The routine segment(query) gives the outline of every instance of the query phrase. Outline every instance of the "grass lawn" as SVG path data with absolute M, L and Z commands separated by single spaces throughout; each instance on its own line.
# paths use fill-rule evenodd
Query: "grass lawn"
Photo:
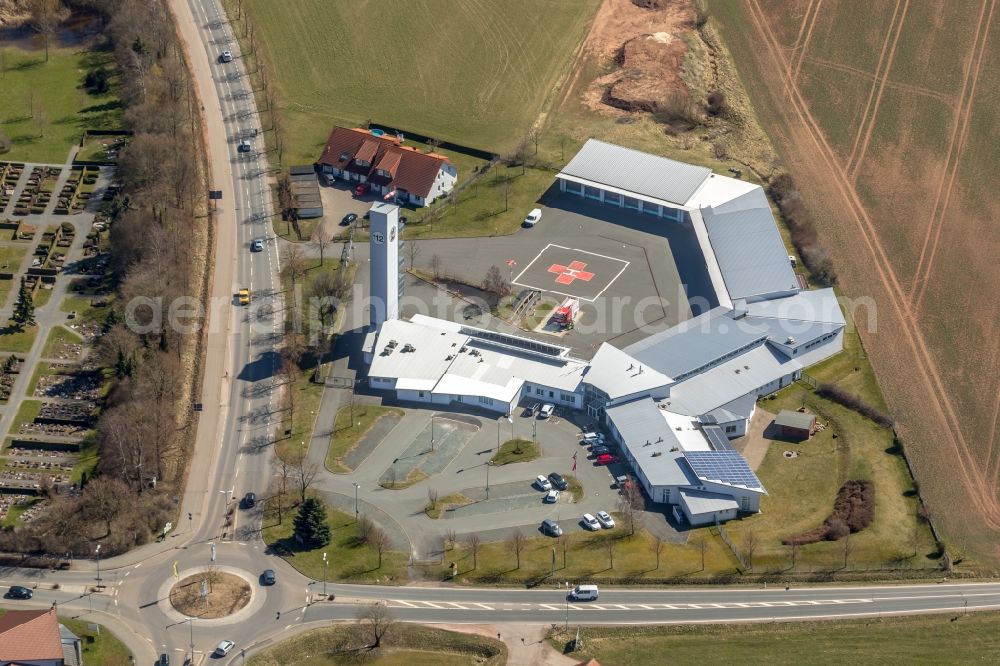
M 706 530 L 694 531 L 688 545 L 664 544 L 661 552 L 660 565 L 657 569 L 654 541 L 646 532 L 638 532 L 630 538 L 622 526 L 615 529 L 596 532 L 573 532 L 564 537 L 567 546 L 564 566 L 562 540 L 537 536 L 532 530 L 521 555 L 521 566 L 517 569 L 515 556 L 503 542 L 484 543 L 479 549 L 475 569 L 471 549 L 464 544 L 447 552 L 445 560 L 457 562 L 459 572 L 453 580 L 457 583 L 506 584 L 540 584 L 555 581 L 609 582 L 614 581 L 650 582 L 681 577 L 693 579 L 734 575 L 735 562 L 725 545 Z M 452 580 L 446 563 L 440 570 L 441 580 Z M 705 539 L 705 569 L 701 567 L 701 538 Z M 555 572 L 551 571 L 553 546 L 557 552 Z M 613 543 L 613 552 L 609 558 L 607 547 L 609 541 Z M 608 511 L 615 509 L 614 500 L 609 500 Z M 568 508 L 566 514 L 579 515 Z
M 1000 652 L 1000 633 L 996 629 L 1000 612 L 976 612 L 951 621 L 954 616 L 945 614 L 908 617 L 889 617 L 880 619 L 748 624 L 627 627 L 585 627 L 580 630 L 582 650 L 571 655 L 581 663 L 592 657 L 605 666 L 663 663 L 663 655 L 669 655 L 671 664 L 703 664 L 708 653 L 713 663 L 770 664 L 780 665 L 860 663 L 865 664 L 957 664 L 979 662 L 987 655 Z M 576 629 L 571 627 L 571 634 L 557 633 L 549 640 L 560 653 L 568 641 L 575 639 Z
M 251 666 L 325 666 L 360 662 L 382 666 L 446 666 L 475 663 L 485 666 L 500 666 L 506 663 L 507 651 L 503 643 L 490 637 L 448 631 L 434 627 L 396 623 L 383 639 L 383 645 L 376 654 L 363 650 L 369 636 L 356 624 L 337 624 L 309 631 L 275 645 L 253 656 L 247 663 Z
M 0 527 L 18 527 L 21 515 L 42 498 L 31 498 L 23 502 L 20 502 L 12 506 L 8 511 L 7 516 L 0 521 Z
M 74 344 L 82 344 L 82 338 L 72 331 L 61 326 L 51 328 L 42 352 L 42 357 L 52 358 L 63 345 Z
M 298 373 L 289 389 L 294 406 L 290 416 L 287 403 L 283 414 L 282 433 L 290 428 L 292 432 L 288 435 L 281 435 L 281 439 L 276 444 L 276 453 L 282 460 L 293 461 L 305 454 L 311 439 L 316 416 L 322 397 L 324 385 L 312 383 L 313 369 L 309 368 Z
M 775 412 L 781 409 L 796 409 L 804 404 L 829 426 L 804 443 L 772 442 L 757 474 L 770 494 L 762 499 L 760 513 L 739 521 L 732 521 L 724 527 L 737 547 L 741 548 L 747 533 L 753 533 L 758 543 L 754 560 L 755 572 L 786 572 L 791 566 L 791 549 L 779 541 L 819 525 L 830 514 L 838 488 L 848 479 L 866 479 L 874 482 L 876 498 L 875 519 L 868 528 L 851 536 L 848 568 L 933 568 L 939 563 L 930 556 L 937 550 L 928 528 L 917 520 L 917 498 L 913 496 L 912 483 L 902 457 L 893 453 L 892 433 L 851 411 L 818 396 L 802 384 L 794 384 L 761 404 L 764 409 Z M 799 546 L 797 550 L 795 572 L 840 570 L 844 568 L 844 540 Z M 798 457 L 786 458 L 783 451 L 795 451 Z
M 491 462 L 496 465 L 503 465 L 534 460 L 540 457 L 540 448 L 538 444 L 529 440 L 519 439 L 508 440 L 501 445 L 499 452 L 492 457 Z
M 0 330 L 0 351 L 19 353 L 25 353 L 29 352 L 34 342 L 37 331 L 37 326 L 27 326 L 20 329 L 14 328 L 11 321 L 8 326 Z
M 35 292 L 33 296 L 33 303 L 36 309 L 36 310 L 42 308 L 49 302 L 52 294 L 52 289 L 47 289 L 39 287 Z
M 8 431 L 12 435 L 16 436 L 19 428 L 21 424 L 33 421 L 38 415 L 42 404 L 41 401 L 32 399 L 24 399 L 20 404 Z
M 395 581 L 405 580 L 408 556 L 405 552 L 384 552 L 382 566 L 378 567 L 378 555 L 376 551 L 359 541 L 356 521 L 352 515 L 327 507 L 327 522 L 331 529 L 332 541 L 325 547 L 304 551 L 292 536 L 292 527 L 295 510 L 286 511 L 282 525 L 277 524 L 277 515 L 270 501 L 266 507 L 264 519 L 263 538 L 269 547 L 277 545 L 290 554 L 282 556 L 302 574 L 317 580 L 322 580 L 324 575 L 323 552 L 328 553 L 328 580 L 372 582 L 389 578 Z
M 433 519 L 440 519 L 443 513 L 450 509 L 470 504 L 474 501 L 460 493 L 453 493 L 439 498 L 433 505 L 429 502 L 425 509 L 427 516 Z
M 86 128 L 112 129 L 120 127 L 122 110 L 113 85 L 110 93 L 102 95 L 91 95 L 81 86 L 87 71 L 103 66 L 110 70 L 114 69 L 111 53 L 89 51 L 80 47 L 50 47 L 48 63 L 43 50 L 24 50 L 15 46 L 6 46 L 1 49 L 6 62 L 0 99 L 0 131 L 10 137 L 13 145 L 11 151 L 1 156 L 3 160 L 54 163 L 65 163 L 71 146 L 77 142 Z
M 407 215 L 408 221 L 403 238 L 429 238 L 463 236 L 490 236 L 510 234 L 518 229 L 526 214 L 538 205 L 538 200 L 555 182 L 555 170 L 536 168 L 508 167 L 500 165 L 495 167 L 461 192 L 446 199 L 429 208 L 417 210 Z
M 21 262 L 28 249 L 27 247 L 15 245 L 0 245 L 0 272 L 6 272 L 17 273 L 20 267 Z M 6 303 L 10 293 L 19 286 L 19 282 L 15 274 L 15 279 L 5 280 L 0 280 L 0 308 Z
M 326 462 L 327 469 L 335 473 L 349 473 L 353 470 L 344 463 L 343 459 L 358 443 L 371 428 L 383 417 L 392 414 L 403 417 L 403 411 L 398 409 L 379 406 L 357 405 L 352 408 L 348 407 L 342 408 L 337 414 L 333 433 L 331 437 Z M 354 424 L 350 423 L 353 412 Z
M 533 124 L 568 68 L 575 48 L 584 35 L 589 20 L 599 4 L 598 0 L 509 0 L 503 3 L 441 4 L 389 0 L 380 5 L 378 20 L 372 20 L 371 8 L 363 3 L 329 3 L 322 0 L 304 0 L 289 4 L 250 0 L 242 3 L 256 23 L 256 37 L 273 84 L 277 86 L 287 136 L 284 160 L 287 164 L 315 162 L 333 123 L 352 126 L 370 120 L 475 147 L 497 151 L 513 147 Z M 236 20 L 235 1 L 224 2 L 237 33 L 243 35 L 243 23 Z M 330 76 L 332 63 L 336 63 L 344 75 Z
M 73 295 L 68 295 L 62 299 L 60 306 L 60 310 L 67 313 L 73 311 L 77 312 L 76 319 L 84 322 L 93 323 L 102 323 L 105 321 L 109 311 L 111 298 L 110 296 L 92 299 L 91 297 L 84 297 Z M 108 306 L 98 307 L 93 303 L 104 301 Z

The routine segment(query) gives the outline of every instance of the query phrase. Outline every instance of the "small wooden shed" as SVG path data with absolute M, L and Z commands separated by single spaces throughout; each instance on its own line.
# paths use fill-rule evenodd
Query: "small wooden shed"
M 782 410 L 776 417 L 774 422 L 780 436 L 785 438 L 797 440 L 808 440 L 816 430 L 816 418 L 814 414 L 804 412 L 789 410 Z

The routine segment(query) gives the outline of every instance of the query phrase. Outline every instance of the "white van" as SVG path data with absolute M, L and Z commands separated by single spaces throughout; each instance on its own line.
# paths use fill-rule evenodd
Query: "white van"
M 578 585 L 569 592 L 569 598 L 574 601 L 590 601 L 597 600 L 599 595 L 597 585 Z

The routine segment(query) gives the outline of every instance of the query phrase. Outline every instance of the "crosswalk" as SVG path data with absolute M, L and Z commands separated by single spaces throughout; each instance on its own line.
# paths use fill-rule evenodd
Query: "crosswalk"
M 870 604 L 875 602 L 870 598 L 848 598 L 844 599 L 826 599 L 709 603 L 574 603 L 568 604 L 569 610 L 578 612 L 603 611 L 701 610 L 769 608 L 858 604 Z M 565 611 L 568 605 L 564 603 L 498 603 L 435 601 L 389 599 L 388 605 L 395 608 L 424 609 L 465 611 Z

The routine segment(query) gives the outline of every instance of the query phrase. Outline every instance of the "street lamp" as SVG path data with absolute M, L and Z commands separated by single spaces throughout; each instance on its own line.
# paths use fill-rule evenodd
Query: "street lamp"
M 327 571 L 328 563 L 327 552 L 324 552 L 323 555 L 324 575 L 323 582 L 323 594 L 325 598 L 327 595 L 327 590 L 326 586 L 327 578 Z
M 189 622 L 190 632 L 190 658 L 192 665 L 194 662 L 194 650 L 193 627 L 194 617 L 188 617 L 187 620 Z
M 359 520 L 359 513 L 358 496 L 358 492 L 361 485 L 355 482 L 354 484 L 355 490 L 355 512 L 356 524 Z
M 489 500 L 489 490 L 490 486 L 489 481 L 489 475 L 490 469 L 493 465 L 493 461 L 491 460 L 486 462 L 486 499 Z
M 431 432 L 431 438 L 430 442 L 431 446 L 431 452 L 435 451 L 434 450 L 434 415 L 432 414 L 430 418 Z
M 100 554 L 101 544 L 97 544 L 95 552 L 97 565 L 97 574 L 96 578 L 98 591 L 101 587 L 100 562 Z
M 569 609 L 569 582 L 565 580 L 564 584 L 566 588 L 565 603 L 566 616 L 565 623 L 565 631 L 569 632 L 568 631 Z

